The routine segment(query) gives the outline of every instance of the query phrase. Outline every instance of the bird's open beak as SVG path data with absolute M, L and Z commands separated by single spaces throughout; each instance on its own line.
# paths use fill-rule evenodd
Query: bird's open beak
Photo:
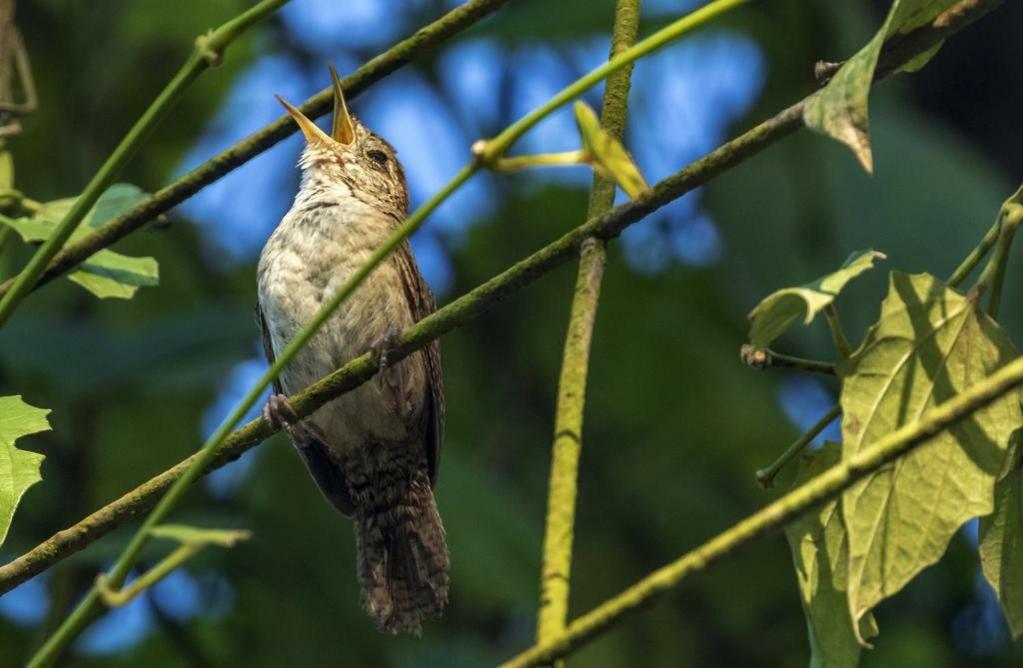
M 339 77 L 333 65 L 329 67 L 332 79 L 334 98 L 334 114 L 331 135 L 328 135 L 298 109 L 279 96 L 277 98 L 302 131 L 309 143 L 319 142 L 330 146 L 334 142 L 347 146 L 353 144 L 355 140 L 355 130 L 353 121 L 348 111 Z
M 355 128 L 351 117 L 348 111 L 342 88 L 340 79 L 333 65 L 328 65 L 332 80 L 334 96 L 334 109 L 332 131 L 332 139 L 344 145 L 349 145 L 355 142 Z
M 322 143 L 328 146 L 332 143 L 331 138 L 325 133 L 311 120 L 298 109 L 279 96 L 275 96 L 280 103 L 284 106 L 288 113 L 294 120 L 301 130 L 310 144 L 317 143 Z

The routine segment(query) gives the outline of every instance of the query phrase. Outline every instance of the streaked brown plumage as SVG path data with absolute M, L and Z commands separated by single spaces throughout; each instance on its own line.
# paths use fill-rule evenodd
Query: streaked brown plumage
M 323 406 L 311 416 L 286 428 L 321 491 L 337 510 L 355 521 L 358 571 L 364 607 L 380 628 L 394 632 L 419 632 L 423 618 L 440 616 L 448 597 L 448 553 L 434 495 L 442 437 L 444 404 L 439 344 L 433 345 L 381 370 L 373 380 Z M 257 315 L 267 356 L 271 360 L 406 217 L 408 206 L 406 182 L 393 148 L 348 114 L 335 74 L 335 114 L 333 131 L 328 137 L 296 109 L 284 103 L 308 140 L 300 162 L 303 183 L 292 207 L 268 241 L 259 262 L 259 304 Z M 281 393 L 293 394 L 367 350 L 385 353 L 388 338 L 434 311 L 435 305 L 407 242 L 369 276 L 280 375 L 263 416 L 272 424 L 287 423 L 290 409 Z

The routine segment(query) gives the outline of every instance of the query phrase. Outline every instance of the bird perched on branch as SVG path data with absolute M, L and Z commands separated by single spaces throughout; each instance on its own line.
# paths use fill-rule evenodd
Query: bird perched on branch
M 440 616 L 448 599 L 449 560 L 444 531 L 434 498 L 442 436 L 444 404 L 439 342 L 389 365 L 386 351 L 396 334 L 432 312 L 436 306 L 406 241 L 368 276 L 281 373 L 262 415 L 272 428 L 285 428 L 327 501 L 355 522 L 358 570 L 364 607 L 380 628 L 392 632 L 419 632 L 424 618 Z M 308 141 L 298 164 L 302 170 L 301 185 L 293 205 L 265 245 L 258 265 L 258 319 L 267 356 L 271 362 L 408 215 L 408 192 L 403 170 L 392 147 L 348 113 L 338 75 L 331 66 L 334 95 L 334 120 L 329 136 L 294 106 L 279 98 Z M 371 381 L 329 402 L 300 422 L 283 393 L 294 394 L 368 350 L 378 355 L 380 370 Z

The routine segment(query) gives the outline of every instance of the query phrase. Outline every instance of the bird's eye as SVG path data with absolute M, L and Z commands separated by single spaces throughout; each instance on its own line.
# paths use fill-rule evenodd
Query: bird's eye
M 379 165 L 385 165 L 388 160 L 388 156 L 383 151 L 377 150 L 369 150 L 366 155 L 370 159 Z

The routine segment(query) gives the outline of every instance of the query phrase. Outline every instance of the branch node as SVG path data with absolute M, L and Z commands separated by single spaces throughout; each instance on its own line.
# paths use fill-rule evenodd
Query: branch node
M 770 366 L 773 360 L 771 352 L 767 349 L 763 348 L 758 348 L 750 344 L 744 344 L 740 350 L 740 358 L 743 363 L 752 368 L 763 370 Z
M 206 62 L 209 67 L 213 68 L 219 66 L 223 61 L 223 51 L 215 47 L 214 36 L 214 30 L 210 29 L 205 33 L 197 37 L 195 41 L 195 45 L 196 51 L 199 57 Z

